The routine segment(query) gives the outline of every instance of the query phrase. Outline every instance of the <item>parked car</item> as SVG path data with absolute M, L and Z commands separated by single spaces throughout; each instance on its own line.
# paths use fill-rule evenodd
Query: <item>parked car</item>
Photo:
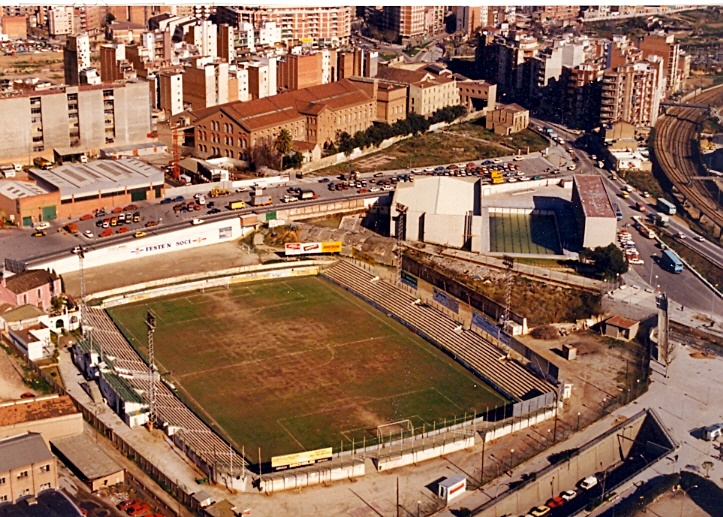
M 548 514 L 551 510 L 551 508 L 547 506 L 538 506 L 531 509 L 530 514 L 535 517 L 542 517 Z
M 105 228 L 98 236 L 102 238 L 111 236 L 113 234 L 113 230 L 110 228 Z
M 128 232 L 130 230 L 126 227 L 121 227 L 115 232 L 118 234 L 123 234 Z
M 34 237 L 43 237 L 47 235 L 45 231 L 41 230 L 37 230 L 39 231 L 35 231 L 32 235 Z
M 169 198 L 165 198 L 159 203 L 162 204 L 169 204 L 173 202 L 173 199 Z
M 123 208 L 121 207 L 116 207 L 112 209 L 111 213 L 115 214 L 119 214 L 119 213 L 123 212 Z
M 96 227 L 103 227 L 104 221 L 103 219 L 98 219 L 95 224 Z
M 565 502 L 565 501 L 562 497 L 558 496 L 550 499 L 546 504 L 550 509 L 556 508 L 562 506 Z
M 213 208 L 206 213 L 210 215 L 216 214 L 221 212 L 222 210 L 218 208 Z
M 150 511 L 150 506 L 144 503 L 140 503 L 139 505 L 130 507 L 131 508 L 126 509 L 126 513 L 131 517 L 144 515 L 146 512 Z
M 598 480 L 597 477 L 593 476 L 589 476 L 580 481 L 579 484 L 580 488 L 587 491 L 594 487 L 598 484 Z
M 79 220 L 84 221 L 89 220 L 93 218 L 93 215 L 91 214 L 85 214 L 79 218 L 81 219 Z
M 125 500 L 120 502 L 116 505 L 117 509 L 124 511 L 138 502 L 137 500 Z
M 147 234 L 146 232 L 142 231 L 138 231 L 134 233 L 134 238 L 142 238 L 146 236 Z
M 145 225 L 146 228 L 150 228 L 153 227 L 158 226 L 159 223 L 156 221 L 150 220 L 152 221 L 148 221 Z
M 130 204 L 125 207 L 124 206 L 124 211 L 133 211 L 138 210 L 138 206 L 134 204 Z
M 566 490 L 560 494 L 560 497 L 564 500 L 569 502 L 570 501 L 576 497 L 577 493 L 573 490 Z
M 93 232 L 89 231 L 91 230 L 87 230 L 83 232 L 83 235 L 87 238 L 93 238 L 94 236 Z
M 172 200 L 172 202 L 179 202 L 184 201 L 184 197 L 179 195 L 179 196 L 174 197 Z

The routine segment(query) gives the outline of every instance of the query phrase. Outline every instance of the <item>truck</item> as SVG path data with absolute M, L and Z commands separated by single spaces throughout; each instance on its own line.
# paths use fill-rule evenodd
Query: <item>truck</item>
M 492 184 L 499 184 L 504 183 L 504 179 L 503 178 L 498 176 L 499 177 L 493 177 L 491 181 L 492 181 Z
M 655 221 L 656 225 L 660 227 L 667 228 L 669 225 L 669 216 L 667 215 L 658 213 L 655 217 Z
M 639 232 L 644 236 L 650 239 L 654 239 L 655 237 L 655 233 L 644 225 L 644 224 L 640 223 L 638 227 Z
M 54 165 L 54 162 L 53 162 L 42 157 L 37 157 L 33 159 L 33 164 L 37 167 L 41 168 L 42 169 L 48 169 Z
M 0 166 L 0 170 L 5 178 L 12 178 L 16 177 L 17 173 L 22 172 L 22 165 L 15 163 L 13 164 L 4 165 Z
M 271 196 L 265 195 L 263 196 L 254 196 L 253 200 L 252 202 L 254 207 L 264 206 L 268 206 L 273 204 L 273 202 Z
M 231 193 L 226 189 L 215 187 L 209 192 L 209 197 L 213 198 L 223 196 L 229 195 Z
M 246 205 L 244 201 L 234 201 L 230 202 L 229 207 L 231 210 L 235 210 L 242 209 L 246 208 Z
M 616 219 L 619 221 L 623 219 L 623 215 L 619 205 L 616 201 L 613 205 L 614 211 L 616 215 Z
M 676 209 L 675 205 L 663 198 L 657 198 L 657 210 L 667 215 L 676 215 Z
M 302 190 L 299 197 L 302 200 L 312 200 L 317 198 L 318 197 L 316 193 L 314 191 L 310 190 Z
M 662 268 L 674 273 L 682 273 L 683 269 L 683 263 L 675 253 L 672 250 L 668 249 L 663 251 L 660 261 L 660 265 Z
M 287 194 L 286 196 L 285 194 L 281 200 L 282 202 L 287 203 L 294 202 L 299 200 L 300 199 L 296 196 L 289 195 Z
M 492 179 L 497 178 L 502 178 L 502 173 L 501 171 L 497 169 L 493 169 L 490 173 L 490 176 Z

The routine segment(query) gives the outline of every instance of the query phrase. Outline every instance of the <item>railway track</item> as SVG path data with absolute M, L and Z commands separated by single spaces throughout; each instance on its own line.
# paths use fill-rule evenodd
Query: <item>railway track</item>
M 672 107 L 667 110 L 666 114 L 660 117 L 655 127 L 654 153 L 663 171 L 687 202 L 693 205 L 704 216 L 720 228 L 723 228 L 723 211 L 703 182 L 692 178 L 700 175 L 693 160 L 693 143 L 697 133 L 699 124 L 705 119 L 705 114 L 694 108 L 680 108 Z M 705 91 L 696 97 L 695 104 L 723 105 L 723 85 Z

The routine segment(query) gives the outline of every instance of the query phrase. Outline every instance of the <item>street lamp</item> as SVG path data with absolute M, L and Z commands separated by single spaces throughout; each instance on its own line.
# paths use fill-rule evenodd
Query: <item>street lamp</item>
M 577 415 L 577 429 L 579 432 L 580 424 L 580 420 L 581 412 L 578 412 Z
M 510 449 L 510 470 L 512 470 L 513 460 L 514 449 Z
M 683 510 L 686 497 L 690 497 L 688 495 L 688 491 L 698 487 L 698 485 L 693 485 L 687 489 L 683 489 L 683 493 L 684 495 L 681 502 L 681 514 L 680 512 L 681 517 L 683 516 Z

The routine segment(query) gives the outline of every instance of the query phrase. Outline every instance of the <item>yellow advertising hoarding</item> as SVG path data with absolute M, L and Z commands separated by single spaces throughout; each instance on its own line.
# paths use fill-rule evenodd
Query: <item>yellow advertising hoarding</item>
M 326 242 L 322 242 L 322 253 L 340 253 L 342 250 L 342 241 L 328 241 Z
M 271 461 L 271 465 L 274 470 L 280 470 L 308 465 L 323 461 L 331 460 L 332 456 L 332 447 L 286 455 L 272 457 Z

